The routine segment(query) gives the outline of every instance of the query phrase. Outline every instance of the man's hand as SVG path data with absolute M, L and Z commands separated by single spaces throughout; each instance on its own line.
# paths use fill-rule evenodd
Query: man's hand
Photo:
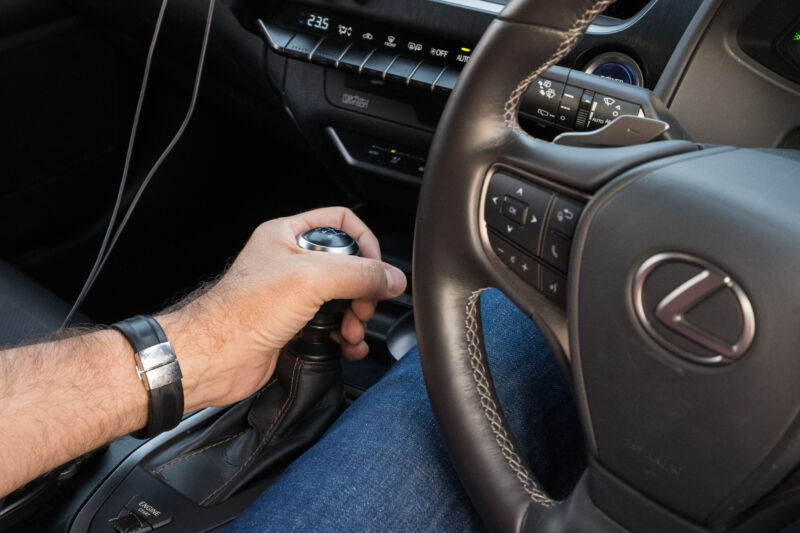
M 407 280 L 401 271 L 381 261 L 378 241 L 366 225 L 346 208 L 327 208 L 264 223 L 254 233 L 231 267 L 213 288 L 177 311 L 157 317 L 173 345 L 183 372 L 183 385 L 187 412 L 208 406 L 225 405 L 244 399 L 264 385 L 272 374 L 281 348 L 316 314 L 322 304 L 332 299 L 353 299 L 352 305 L 345 315 L 340 333 L 335 336 L 346 358 L 361 359 L 367 354 L 368 348 L 364 340 L 365 324 L 373 315 L 377 301 L 397 296 L 405 290 Z M 363 257 L 336 255 L 303 250 L 296 244 L 297 236 L 310 229 L 322 226 L 341 228 L 358 241 Z
M 214 287 L 177 310 L 157 316 L 173 346 L 182 369 L 186 411 L 236 402 L 259 390 L 273 373 L 280 349 L 313 317 L 324 302 L 334 299 L 353 299 L 352 307 L 346 314 L 338 338 L 346 357 L 357 359 L 365 356 L 364 323 L 373 315 L 376 301 L 402 294 L 407 283 L 401 271 L 381 262 L 377 239 L 350 210 L 332 207 L 266 223 L 258 228 L 232 266 Z M 132 348 L 120 333 L 108 329 L 62 340 L 0 351 L 0 497 L 51 469 L 123 435 L 142 428 L 147 422 L 148 396 L 136 372 Z M 333 226 L 342 229 L 358 240 L 364 258 L 305 251 L 296 246 L 296 237 L 317 226 Z

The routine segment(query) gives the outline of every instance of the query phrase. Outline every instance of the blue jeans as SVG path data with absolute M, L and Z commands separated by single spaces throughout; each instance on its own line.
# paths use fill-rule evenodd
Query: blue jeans
M 295 461 L 263 495 L 233 523 L 229 531 L 329 532 L 482 531 L 483 526 L 459 481 L 440 436 L 424 387 L 418 352 L 414 349 L 392 368 L 385 377 L 350 406 L 316 445 Z M 578 419 L 567 384 L 544 340 L 531 321 L 497 290 L 483 293 L 481 305 L 487 353 L 499 398 L 511 427 L 533 471 L 551 495 L 563 498 L 570 490 L 585 467 L 585 457 Z

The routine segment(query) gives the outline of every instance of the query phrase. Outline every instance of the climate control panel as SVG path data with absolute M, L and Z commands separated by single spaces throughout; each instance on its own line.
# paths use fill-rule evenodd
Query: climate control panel
M 365 44 L 363 38 L 359 39 L 337 36 L 322 36 L 316 32 L 311 32 L 304 28 L 297 31 L 259 20 L 260 31 L 271 48 L 279 54 L 369 78 L 384 81 L 446 96 L 450 94 L 459 78 L 462 62 L 468 61 L 469 55 L 455 54 L 456 60 L 446 60 L 456 52 L 450 48 L 430 47 L 425 55 L 424 49 L 416 50 L 422 44 L 405 38 L 400 41 L 392 34 L 387 35 L 393 39 L 376 45 Z M 386 48 L 391 43 L 395 48 Z

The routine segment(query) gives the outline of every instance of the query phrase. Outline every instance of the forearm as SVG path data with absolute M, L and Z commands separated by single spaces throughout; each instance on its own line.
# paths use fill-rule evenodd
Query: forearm
M 41 474 L 114 439 L 143 427 L 147 420 L 148 395 L 135 371 L 133 350 L 121 334 L 107 330 L 53 342 L 0 351 L 0 497 Z

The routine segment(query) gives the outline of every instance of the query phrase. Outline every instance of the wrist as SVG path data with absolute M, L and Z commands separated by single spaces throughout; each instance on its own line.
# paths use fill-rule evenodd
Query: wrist
M 135 365 L 134 351 L 123 335 L 116 331 L 109 329 L 90 334 L 99 346 L 105 347 L 102 351 L 106 360 L 106 365 L 108 378 L 106 382 L 110 390 L 103 398 L 124 398 L 125 402 L 117 402 L 120 407 L 119 415 L 122 423 L 118 425 L 122 430 L 120 434 L 109 435 L 110 439 L 138 430 L 147 424 L 149 399 L 147 392 L 138 376 Z M 81 337 L 77 337 L 74 342 L 84 342 Z
M 183 375 L 182 381 L 184 400 L 184 413 L 193 412 L 211 405 L 211 401 L 207 396 L 207 392 L 204 383 L 208 381 L 208 369 L 210 362 L 209 351 L 201 345 L 202 341 L 196 331 L 200 328 L 190 328 L 190 321 L 183 310 L 157 316 L 156 319 L 162 328 L 168 340 L 172 346 Z
M 256 312 L 246 310 L 245 302 L 238 302 L 238 309 L 221 298 L 215 286 L 217 294 L 207 293 L 180 309 L 156 317 L 172 345 L 183 374 L 185 411 L 190 412 L 205 408 L 232 404 L 249 396 L 265 385 L 275 368 L 280 347 L 256 325 L 267 321 Z

